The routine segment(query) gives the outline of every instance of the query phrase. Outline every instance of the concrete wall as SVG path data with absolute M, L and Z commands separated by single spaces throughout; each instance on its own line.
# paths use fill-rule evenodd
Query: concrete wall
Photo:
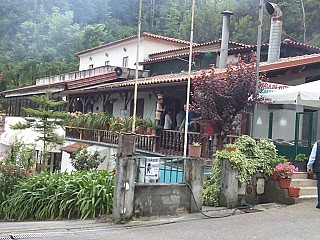
M 134 209 L 134 213 L 135 217 L 148 216 L 175 215 L 182 211 L 188 212 L 189 204 L 190 193 L 187 186 L 183 184 L 138 184 L 135 186 Z
M 116 147 L 110 146 L 104 145 L 106 146 L 92 145 L 87 148 L 89 153 L 93 153 L 96 151 L 98 151 L 100 157 L 105 159 L 104 160 L 98 167 L 98 169 L 107 169 L 111 171 L 115 168 L 115 158 L 114 156 L 116 155 L 117 151 Z M 70 173 L 75 170 L 72 165 L 71 163 L 70 154 L 65 152 L 62 152 L 61 168 L 61 172 L 66 172 Z M 64 146 L 67 146 L 76 142 L 72 141 L 65 141 Z
M 107 60 L 109 65 L 123 67 L 123 57 L 128 57 L 128 68 L 136 69 L 135 65 L 137 52 L 137 39 L 130 40 L 119 43 L 99 49 L 86 53 L 79 55 L 80 60 L 79 71 L 89 69 L 89 65 L 93 65 L 94 68 L 102 66 L 105 66 Z M 166 41 L 160 41 L 152 40 L 141 38 L 140 46 L 139 51 L 139 62 L 148 59 L 148 55 L 152 53 L 178 48 L 179 44 L 175 43 L 171 43 Z M 139 70 L 143 68 L 143 66 L 139 66 Z
M 295 203 L 295 199 L 291 197 L 288 196 L 288 190 L 286 189 L 280 189 L 278 181 L 270 179 L 265 183 L 265 190 L 264 194 L 259 196 L 259 203 L 277 202 L 278 203 L 286 204 L 290 205 Z

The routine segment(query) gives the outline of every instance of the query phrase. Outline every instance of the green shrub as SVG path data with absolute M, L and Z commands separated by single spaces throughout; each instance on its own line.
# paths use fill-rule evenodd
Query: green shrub
M 42 173 L 34 174 L 24 181 L 21 181 L 16 188 L 0 206 L 0 211 L 6 220 L 33 220 L 58 219 L 69 218 L 67 219 L 78 218 L 82 219 L 91 218 L 95 218 L 101 215 L 110 213 L 113 202 L 114 179 L 113 174 L 107 171 L 102 170 L 100 171 L 79 171 L 72 174 L 64 173 Z
M 97 169 L 100 164 L 104 161 L 104 159 L 100 157 L 98 151 L 94 151 L 93 153 L 89 153 L 87 149 L 85 148 L 80 148 L 75 151 L 76 152 L 71 153 L 70 158 L 72 166 L 77 170 L 86 170 Z
M 34 145 L 27 145 L 15 140 L 10 146 L 12 151 L 9 153 L 0 160 L 0 204 L 5 201 L 8 195 L 12 192 L 19 181 L 25 179 L 32 171 L 32 167 L 35 163 L 34 152 Z
M 286 162 L 286 160 L 283 156 L 279 156 L 275 146 L 271 140 L 265 139 L 261 139 L 257 141 L 246 135 L 239 137 L 234 144 L 228 144 L 229 147 L 236 147 L 236 151 L 229 152 L 225 150 L 217 151 L 214 156 L 215 158 L 215 163 L 211 171 L 211 176 L 204 183 L 204 190 L 203 194 L 204 200 L 204 204 L 209 205 L 216 206 L 219 200 L 220 186 L 220 174 L 221 172 L 220 163 L 222 159 L 228 159 L 231 163 L 232 168 L 236 169 L 238 172 L 237 178 L 240 184 L 244 184 L 249 182 L 253 174 L 257 172 L 261 172 L 264 173 L 265 177 L 269 177 L 273 172 L 274 167 L 278 164 Z
M 216 206 L 218 206 L 219 201 L 220 187 L 220 178 L 221 170 L 220 161 L 214 161 L 213 166 L 210 172 L 212 172 L 211 173 L 210 177 L 206 180 L 204 182 L 203 197 L 203 201 L 205 205 Z

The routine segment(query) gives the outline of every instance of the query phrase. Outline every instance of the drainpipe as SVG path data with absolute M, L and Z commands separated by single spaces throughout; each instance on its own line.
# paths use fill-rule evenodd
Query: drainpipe
M 220 13 L 224 16 L 223 17 L 222 34 L 221 45 L 220 55 L 219 68 L 225 68 L 227 64 L 228 49 L 229 37 L 230 18 L 231 15 L 233 15 L 233 12 L 229 11 L 224 11 Z
M 281 38 L 282 31 L 283 17 L 282 11 L 280 9 L 277 4 L 267 2 L 266 5 L 266 9 L 269 15 L 271 15 L 271 24 L 270 35 L 268 53 L 268 63 L 271 63 L 279 60 L 280 56 Z

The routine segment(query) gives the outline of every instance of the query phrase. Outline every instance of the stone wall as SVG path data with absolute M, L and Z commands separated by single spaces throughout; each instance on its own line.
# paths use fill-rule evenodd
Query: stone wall
M 157 183 L 155 184 L 138 184 L 135 186 L 134 207 L 134 214 L 136 217 L 149 216 L 175 215 L 179 212 L 183 211 L 187 212 L 190 206 L 190 191 L 185 184 L 161 184 Z

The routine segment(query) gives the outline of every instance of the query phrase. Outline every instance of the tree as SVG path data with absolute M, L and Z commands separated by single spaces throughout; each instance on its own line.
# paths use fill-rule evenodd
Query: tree
M 255 84 L 256 82 L 255 67 L 254 63 L 244 64 L 239 56 L 237 65 L 228 64 L 226 71 L 218 72 L 214 69 L 207 71 L 203 71 L 201 75 L 193 81 L 192 105 L 190 109 L 200 116 L 199 120 L 201 124 L 210 124 L 212 127 L 217 138 L 217 149 L 222 149 L 223 145 L 223 141 L 231 130 L 233 121 L 236 115 L 253 101 L 255 93 Z
M 76 152 L 71 153 L 70 157 L 72 166 L 77 170 L 89 170 L 94 169 L 96 170 L 100 164 L 104 161 L 104 158 L 100 157 L 98 151 L 93 151 L 95 152 L 91 153 L 85 148 L 80 148 L 75 151 Z
M 63 137 L 59 136 L 56 131 L 59 126 L 63 126 L 65 122 L 63 121 L 69 117 L 69 113 L 61 111 L 57 111 L 59 107 L 65 104 L 65 101 L 57 101 L 50 98 L 50 93 L 45 93 L 47 94 L 41 96 L 31 97 L 31 101 L 32 101 L 39 105 L 37 109 L 27 108 L 23 108 L 26 113 L 29 117 L 25 117 L 23 123 L 19 122 L 16 124 L 11 126 L 12 129 L 25 129 L 30 128 L 34 130 L 39 135 L 36 141 L 42 141 L 43 145 L 43 150 L 41 155 L 40 164 L 46 166 L 48 159 L 48 147 L 51 146 L 58 145 L 63 143 Z

